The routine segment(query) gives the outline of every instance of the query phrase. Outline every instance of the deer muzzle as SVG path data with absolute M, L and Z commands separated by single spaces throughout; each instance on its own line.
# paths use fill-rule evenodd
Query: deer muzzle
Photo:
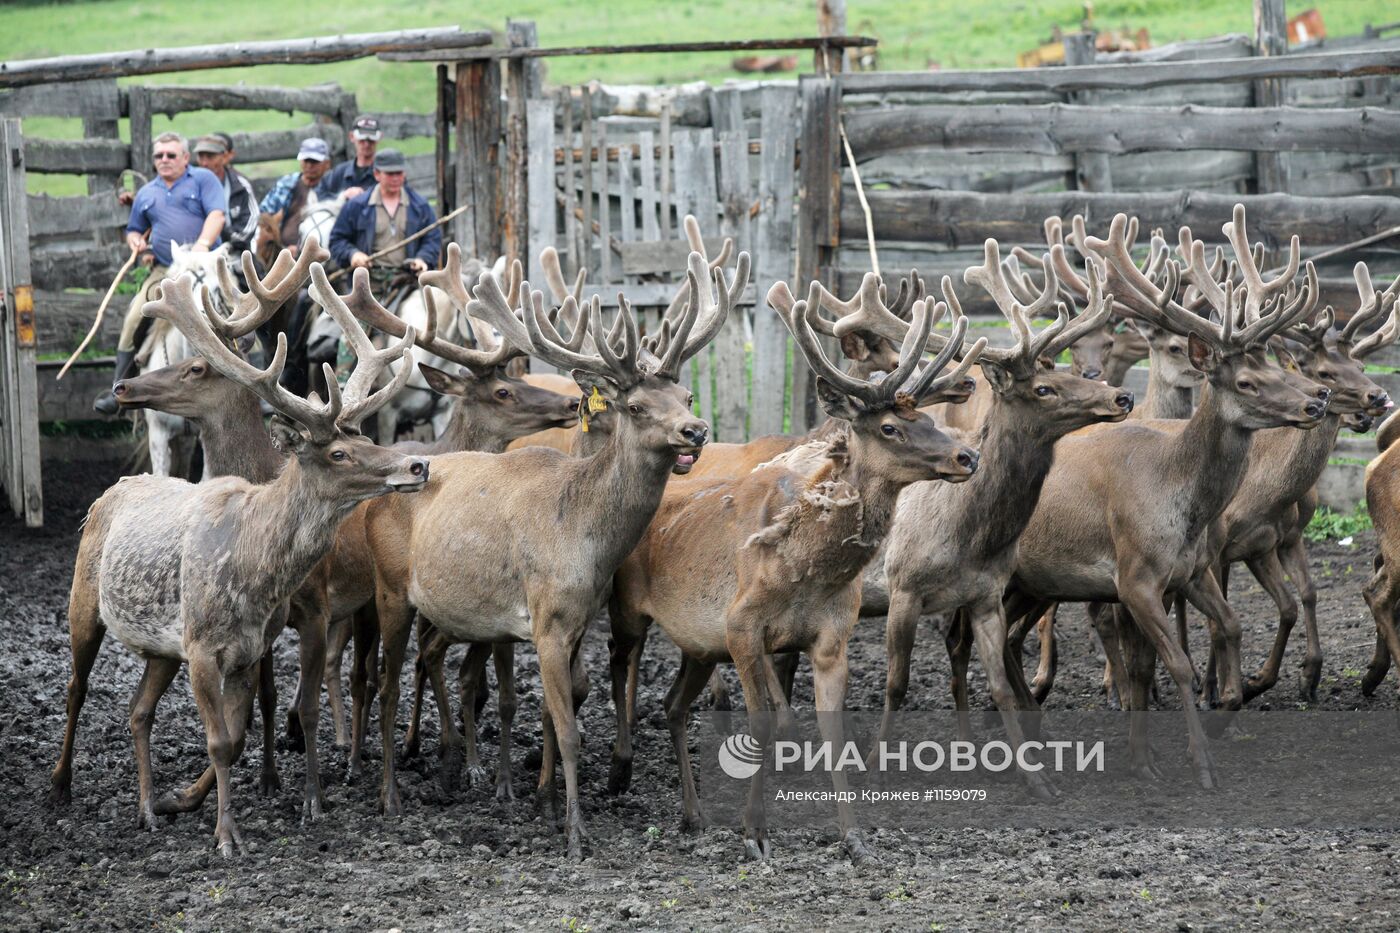
M 426 458 L 418 457 L 406 458 L 400 469 L 396 471 L 387 478 L 386 483 L 391 489 L 397 492 L 415 492 L 421 489 L 427 483 L 429 476 L 429 462 Z

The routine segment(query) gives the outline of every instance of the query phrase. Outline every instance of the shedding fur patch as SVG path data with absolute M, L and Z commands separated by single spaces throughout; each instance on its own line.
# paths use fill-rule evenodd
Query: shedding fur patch
M 770 499 L 764 503 L 759 516 L 762 527 L 748 538 L 742 547 L 763 546 L 778 547 L 793 537 L 804 515 L 818 523 L 828 523 L 838 518 L 854 523 L 854 539 L 859 540 L 863 529 L 861 496 L 858 490 L 840 477 L 850 460 L 845 434 L 823 441 L 809 442 L 782 454 L 765 464 L 782 466 L 807 478 L 808 483 L 795 500 L 786 505 L 770 518 Z

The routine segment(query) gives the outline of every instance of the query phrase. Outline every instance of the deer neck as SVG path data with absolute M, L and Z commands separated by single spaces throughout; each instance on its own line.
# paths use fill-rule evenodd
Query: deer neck
M 1316 483 L 1325 469 L 1336 443 L 1341 426 L 1341 416 L 1327 412 L 1319 425 L 1306 431 L 1289 427 L 1274 429 L 1269 434 L 1277 434 L 1281 444 L 1271 443 L 1267 462 L 1259 464 L 1284 481 L 1279 491 L 1280 500 L 1295 501 L 1307 493 Z M 1256 438 L 1255 445 L 1262 444 L 1262 439 Z
M 239 393 L 238 403 L 221 407 L 212 416 L 199 419 L 204 455 L 205 476 L 238 476 L 256 484 L 269 483 L 283 468 L 284 458 L 275 447 L 263 422 L 258 398 L 249 392 Z
M 561 522 L 570 522 L 593 547 L 596 565 L 610 576 L 640 540 L 659 505 L 677 456 L 672 451 L 647 449 L 633 439 L 630 426 L 623 424 L 617 427 L 598 451 L 580 459 L 559 492 L 557 513 Z
M 1003 552 L 1018 540 L 1034 513 L 1044 481 L 1052 466 L 1055 442 L 1066 432 L 1052 430 L 1045 422 L 1031 414 L 1017 411 L 1000 396 L 994 396 L 992 406 L 985 420 L 979 445 L 983 467 L 949 496 L 952 507 L 951 521 L 958 527 L 956 539 L 966 543 L 970 554 L 988 555 Z
M 432 454 L 443 454 L 464 451 L 491 453 L 500 453 L 506 450 L 509 442 L 501 438 L 499 434 L 488 429 L 478 420 L 472 418 L 468 411 L 469 406 L 459 399 L 452 406 L 448 423 L 441 436 L 426 448 L 426 452 Z
M 891 525 L 900 492 L 909 484 L 893 480 L 867 463 L 862 455 L 863 444 L 852 443 L 849 464 L 836 478 L 843 480 L 856 491 L 860 500 L 859 532 L 856 540 L 848 542 L 872 550 L 878 548 L 883 542 Z
M 1143 406 L 1143 417 L 1157 419 L 1190 419 L 1193 410 L 1192 399 L 1192 389 L 1179 387 L 1171 383 L 1164 373 L 1165 367 L 1158 364 L 1155 353 L 1150 363 L 1148 384 Z
M 1196 537 L 1223 512 L 1243 481 L 1254 432 L 1231 421 L 1224 414 L 1220 393 L 1208 384 L 1203 388 L 1201 402 L 1184 429 L 1169 442 L 1167 483 L 1185 490 L 1188 541 Z

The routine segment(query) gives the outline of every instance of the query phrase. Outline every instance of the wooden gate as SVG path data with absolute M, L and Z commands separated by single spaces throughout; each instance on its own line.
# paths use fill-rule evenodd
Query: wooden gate
M 41 526 L 43 519 L 36 370 L 36 327 L 29 257 L 29 234 L 23 144 L 19 119 L 0 119 L 0 482 L 5 486 L 12 510 L 31 527 Z

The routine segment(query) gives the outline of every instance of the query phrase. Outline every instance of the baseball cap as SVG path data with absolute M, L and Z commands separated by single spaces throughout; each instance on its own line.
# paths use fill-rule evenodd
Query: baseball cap
M 227 150 L 227 146 L 223 140 L 213 135 L 206 135 L 197 139 L 192 149 L 193 154 L 224 154 Z
M 301 142 L 299 151 L 297 155 L 297 160 L 329 161 L 330 157 L 329 146 L 325 140 L 313 137 L 305 139 Z
M 375 117 L 361 116 L 353 123 L 352 138 L 359 140 L 378 140 L 382 138 L 382 132 L 378 121 Z
M 376 153 L 373 165 L 375 170 L 390 172 L 404 172 L 406 168 L 406 161 L 402 152 L 395 149 L 383 149 Z

